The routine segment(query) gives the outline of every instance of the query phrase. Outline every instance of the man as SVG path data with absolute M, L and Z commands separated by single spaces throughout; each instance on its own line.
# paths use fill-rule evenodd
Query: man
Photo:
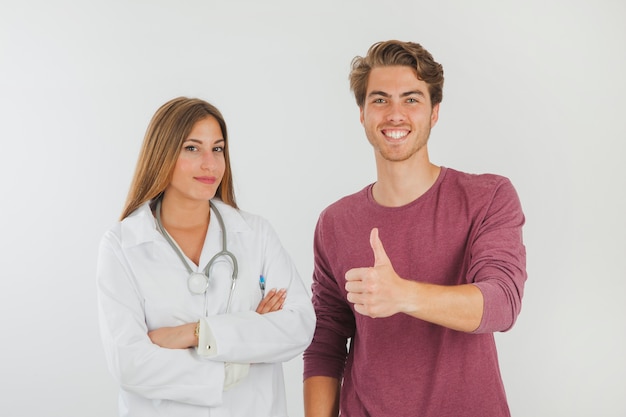
M 455 416 L 491 417 L 510 416 L 499 368 L 493 332 L 510 330 L 519 314 L 526 275 L 522 227 L 525 219 L 516 193 L 509 180 L 501 176 L 467 174 L 430 163 L 427 144 L 431 128 L 436 124 L 442 95 L 443 69 L 419 43 L 390 41 L 373 44 L 366 56 L 353 59 L 350 83 L 360 110 L 360 119 L 375 154 L 378 180 L 357 193 L 338 200 L 321 213 L 315 232 L 314 252 L 313 300 L 318 320 L 314 340 L 304 355 L 304 396 L 306 417 L 336 416 L 351 417 Z

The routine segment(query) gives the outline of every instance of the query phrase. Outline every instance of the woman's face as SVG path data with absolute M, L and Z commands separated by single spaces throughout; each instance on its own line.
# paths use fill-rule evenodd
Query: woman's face
M 225 168 L 225 160 L 224 153 L 225 141 L 219 124 L 214 117 L 210 116 L 197 122 L 193 127 L 189 135 L 182 144 L 182 148 L 174 169 L 172 180 L 165 191 L 168 195 L 168 199 L 175 198 L 182 200 L 206 201 L 213 198 L 224 174 Z

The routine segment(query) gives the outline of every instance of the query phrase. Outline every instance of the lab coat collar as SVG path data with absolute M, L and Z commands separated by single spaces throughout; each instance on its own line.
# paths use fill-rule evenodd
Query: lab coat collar
M 236 209 L 223 202 L 223 201 L 217 198 L 215 198 L 210 201 L 216 206 L 223 218 L 227 232 L 245 232 L 252 231 L 252 229 L 248 223 L 247 223 L 239 209 Z
M 125 248 L 136 246 L 147 242 L 151 242 L 162 236 L 157 227 L 156 219 L 152 213 L 149 202 L 146 202 L 121 222 L 121 245 Z M 251 231 L 252 229 L 245 220 L 239 210 L 228 205 L 216 198 L 210 200 L 217 208 L 222 216 L 227 233 L 231 233 Z

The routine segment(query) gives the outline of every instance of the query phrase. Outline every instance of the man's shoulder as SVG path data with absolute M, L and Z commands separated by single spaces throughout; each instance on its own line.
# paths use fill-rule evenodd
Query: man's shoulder
M 347 211 L 353 210 L 358 207 L 360 207 L 367 201 L 368 197 L 369 189 L 371 188 L 371 184 L 367 186 L 356 192 L 342 197 L 330 204 L 323 210 L 322 214 L 335 214 L 344 213 Z
M 476 190 L 477 191 L 481 189 L 493 189 L 498 187 L 503 184 L 510 184 L 510 180 L 506 177 L 502 175 L 491 173 L 470 173 L 457 170 L 451 168 L 447 168 L 445 182 L 452 186 L 468 189 Z
M 442 192 L 456 200 L 461 199 L 472 204 L 481 206 L 490 205 L 497 201 L 501 204 L 515 204 L 519 205 L 519 197 L 515 188 L 509 178 L 500 174 L 486 173 L 478 174 L 462 172 L 448 169 L 445 183 L 442 187 Z

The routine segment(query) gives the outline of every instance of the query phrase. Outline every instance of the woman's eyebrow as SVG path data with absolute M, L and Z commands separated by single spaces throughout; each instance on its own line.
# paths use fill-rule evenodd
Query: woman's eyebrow
M 193 138 L 189 138 L 185 140 L 184 143 L 190 142 L 200 144 L 204 144 L 204 142 L 202 140 Z M 213 144 L 224 143 L 225 143 L 225 139 L 221 138 L 214 141 Z

